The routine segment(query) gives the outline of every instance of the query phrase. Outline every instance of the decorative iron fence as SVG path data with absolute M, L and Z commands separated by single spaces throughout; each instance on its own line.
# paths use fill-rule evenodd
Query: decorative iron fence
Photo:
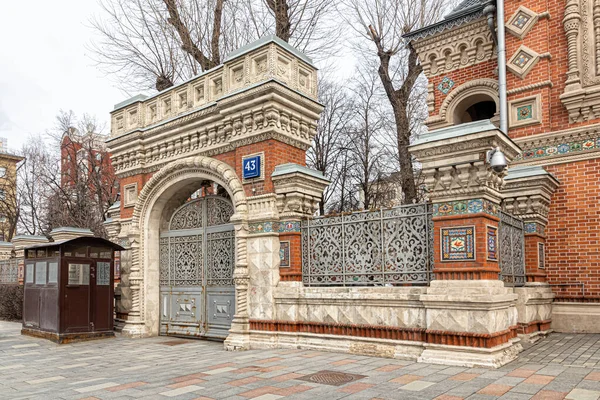
M 18 265 L 16 259 L 9 259 L 7 260 L 0 260 L 0 284 L 14 284 L 18 283 Z
M 526 283 L 525 270 L 525 266 L 524 229 L 523 221 L 519 218 L 504 212 L 500 211 L 499 236 L 500 267 L 501 271 L 500 278 L 508 286 L 522 286 Z
M 433 232 L 432 207 L 429 203 L 415 205 L 401 206 L 386 210 L 357 212 L 345 215 L 326 217 L 320 217 L 303 221 L 301 226 L 302 242 L 303 281 L 306 286 L 395 286 L 409 284 L 427 285 L 432 278 L 433 258 Z

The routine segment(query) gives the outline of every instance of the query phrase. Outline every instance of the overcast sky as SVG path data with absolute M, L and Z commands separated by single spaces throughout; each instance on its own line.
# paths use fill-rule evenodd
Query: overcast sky
M 45 0 L 13 1 L 3 0 L 0 15 L 0 136 L 8 139 L 8 148 L 18 150 L 30 135 L 43 134 L 54 126 L 56 116 L 60 110 L 73 110 L 77 116 L 87 113 L 96 116 L 106 127 L 104 133 L 108 132 L 109 113 L 116 104 L 137 93 L 126 93 L 118 89 L 117 85 L 95 66 L 88 49 L 95 33 L 88 22 L 93 15 L 101 15 L 97 0 Z M 337 78 L 348 76 L 353 68 L 352 58 L 347 56 L 333 62 L 341 66 L 334 69 Z
M 53 126 L 55 117 L 60 109 L 73 110 L 79 115 L 85 112 L 96 115 L 101 121 L 108 122 L 109 113 L 113 106 L 129 96 L 116 88 L 115 84 L 96 68 L 85 46 L 91 41 L 93 33 L 88 24 L 91 14 L 99 12 L 96 0 L 32 0 L 28 1 L 3 1 L 0 15 L 0 137 L 7 137 L 9 148 L 19 149 L 29 134 L 43 133 Z

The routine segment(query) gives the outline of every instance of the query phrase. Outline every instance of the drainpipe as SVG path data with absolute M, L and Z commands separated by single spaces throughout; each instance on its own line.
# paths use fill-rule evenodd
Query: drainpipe
M 500 121 L 500 129 L 504 134 L 508 134 L 508 130 L 506 82 L 506 66 L 505 43 L 504 5 L 504 0 L 496 0 L 496 7 L 491 3 L 484 8 L 484 12 L 487 16 L 488 22 L 497 50 L 498 78 L 499 103 Z M 493 17 L 494 11 L 496 11 L 497 32 L 494 28 Z

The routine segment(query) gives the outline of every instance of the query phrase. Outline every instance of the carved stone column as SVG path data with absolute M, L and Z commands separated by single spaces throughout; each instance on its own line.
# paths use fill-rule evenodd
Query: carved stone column
M 235 299 L 235 308 L 236 312 L 233 318 L 229 335 L 225 341 L 225 349 L 231 351 L 242 350 L 246 350 L 250 348 L 249 339 L 249 330 L 248 293 L 250 278 L 249 276 L 248 263 L 247 241 L 248 237 L 248 222 L 236 213 L 231 220 L 235 225 L 236 249 L 236 263 L 233 277 L 234 279 L 236 298 Z
M 435 280 L 431 282 L 426 294 L 420 298 L 426 309 L 426 340 L 425 349 L 419 360 L 426 362 L 472 366 L 498 367 L 514 359 L 521 348 L 516 337 L 516 295 L 499 280 L 499 264 L 497 246 L 498 216 L 505 173 L 495 173 L 486 161 L 486 152 L 499 147 L 509 163 L 520 152 L 519 147 L 488 120 L 484 120 L 436 130 L 422 136 L 409 150 L 422 164 L 422 170 L 433 207 L 434 235 L 434 268 Z
M 322 173 L 296 164 L 291 163 L 277 166 L 272 175 L 272 179 L 276 195 L 277 207 L 279 215 L 280 251 L 281 260 L 280 269 L 280 280 L 285 281 L 302 281 L 301 245 L 301 238 L 300 225 L 302 219 L 314 215 L 322 198 L 323 191 L 329 183 Z
M 552 195 L 559 185 L 558 180 L 540 166 L 525 166 L 511 168 L 506 178 L 506 183 L 503 193 L 504 199 L 502 205 L 503 209 L 512 214 L 520 216 L 525 224 L 525 269 L 527 281 L 525 287 L 514 288 L 519 297 L 517 303 L 519 335 L 526 340 L 535 341 L 549 332 L 551 323 L 552 311 L 553 292 L 546 282 L 545 259 L 546 226 L 548 222 L 548 212 Z
M 568 0 L 566 4 L 563 24 L 567 40 L 568 48 L 568 68 L 565 92 L 575 91 L 581 89 L 581 83 L 578 62 L 578 48 L 579 30 L 581 22 L 581 16 L 579 0 Z

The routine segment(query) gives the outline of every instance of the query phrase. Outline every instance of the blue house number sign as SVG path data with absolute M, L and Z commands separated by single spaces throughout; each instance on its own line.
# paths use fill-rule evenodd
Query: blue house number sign
M 248 179 L 257 178 L 261 176 L 261 155 L 256 155 L 246 158 L 244 158 L 242 163 L 243 169 L 243 179 Z

